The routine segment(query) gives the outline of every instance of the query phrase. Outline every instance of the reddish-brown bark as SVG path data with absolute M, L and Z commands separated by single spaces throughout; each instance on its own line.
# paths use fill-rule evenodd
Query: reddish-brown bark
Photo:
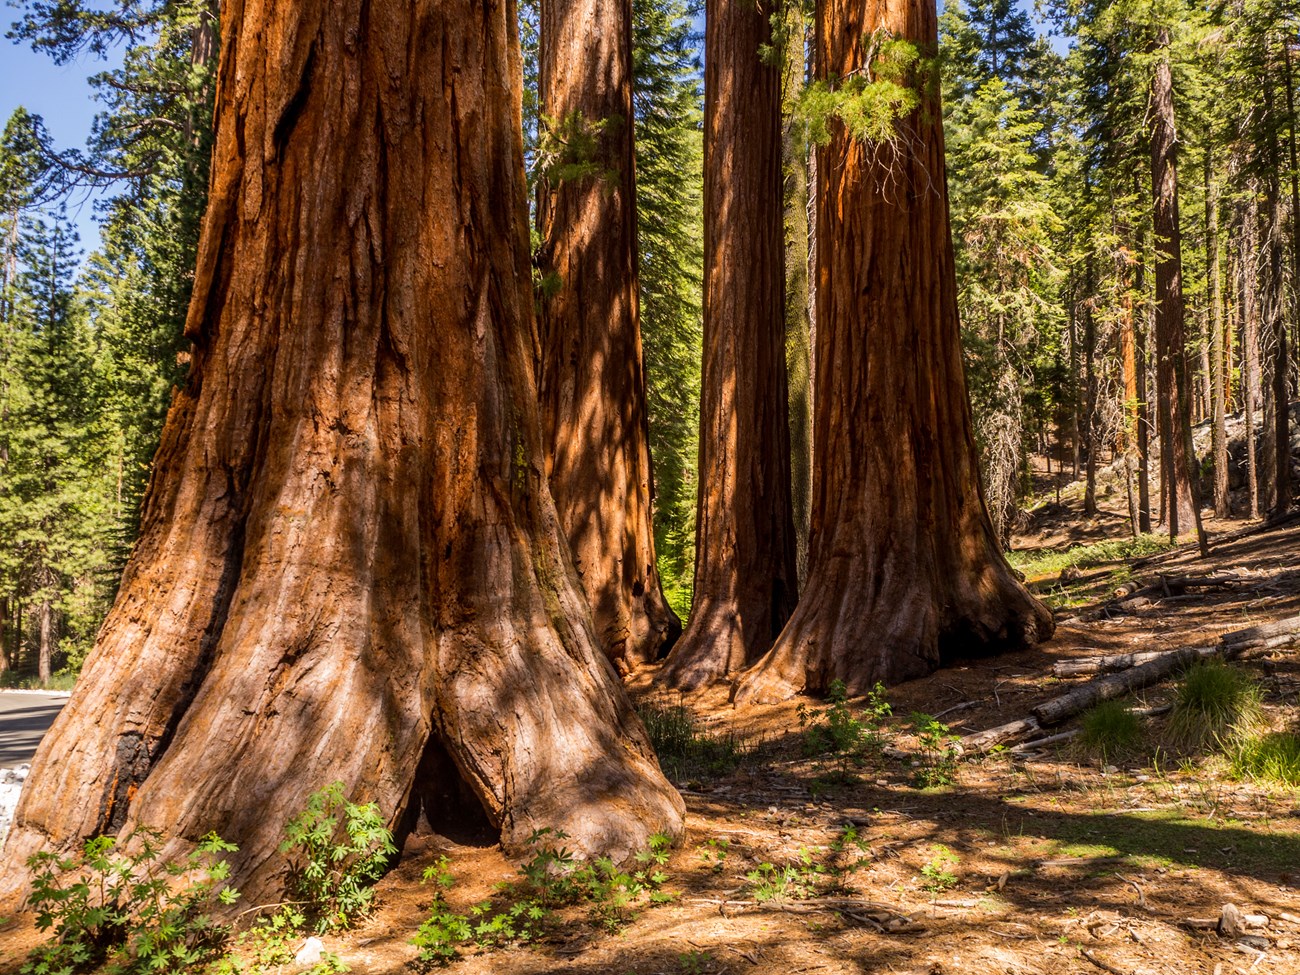
M 898 122 L 898 139 L 879 146 L 853 141 L 837 123 L 830 144 L 818 152 L 815 456 L 809 575 L 800 603 L 773 649 L 741 677 L 734 694 L 738 700 L 772 700 L 803 690 L 823 690 L 837 677 L 854 693 L 867 690 L 875 680 L 898 681 L 932 671 L 942 657 L 1034 643 L 1053 632 L 1051 614 L 1020 585 L 1003 559 L 982 498 L 959 341 L 955 275 L 948 215 L 941 118 L 934 85 L 924 86 L 924 106 Z M 818 11 L 817 78 L 846 77 L 861 70 L 866 47 L 878 29 L 912 42 L 931 55 L 937 46 L 936 6 L 928 0 L 824 0 Z
M 546 484 L 530 357 L 532 309 L 518 104 L 521 76 L 513 3 L 490 0 L 313 0 L 268 6 L 232 0 L 223 9 L 214 163 L 187 332 L 194 341 L 193 369 L 169 416 L 144 509 L 142 531 L 117 598 L 71 701 L 41 746 L 0 865 L 3 894 L 22 890 L 24 858 L 41 847 L 67 848 L 86 836 L 151 823 L 167 830 L 169 856 L 212 830 L 239 844 L 235 878 L 252 898 L 276 883 L 282 826 L 310 792 L 337 778 L 358 801 L 376 801 L 393 827 L 411 824 L 411 804 L 462 779 L 510 848 L 539 826 L 563 827 L 579 847 L 627 854 L 656 829 L 680 827 L 682 801 L 660 773 L 643 731 L 595 639 Z M 434 821 L 458 811 L 445 805 L 425 810 Z
M 704 328 L 694 599 L 689 625 L 668 659 L 667 678 L 677 688 L 692 689 L 745 667 L 769 648 L 793 610 L 798 586 L 791 495 L 785 332 L 781 102 L 780 68 L 761 62 L 759 46 L 771 43 L 771 10 L 744 0 L 710 0 L 706 9 L 704 211 L 705 215 Z
M 538 227 L 543 240 L 536 259 L 545 279 L 540 314 L 539 382 L 550 486 L 605 651 L 622 671 L 661 656 L 680 631 L 680 623 L 662 594 L 655 557 L 652 523 L 652 484 L 638 299 L 632 100 L 630 0 L 543 0 L 541 5 L 539 85 L 542 112 L 554 127 L 552 143 L 544 148 L 559 157 L 538 182 Z M 593 135 L 588 152 L 578 150 Z
M 1203 552 L 1206 544 L 1200 516 L 1199 479 L 1192 476 L 1194 456 L 1191 432 L 1191 392 L 1187 374 L 1184 303 L 1181 280 L 1182 270 L 1175 149 L 1176 136 L 1171 69 L 1167 60 L 1162 58 L 1156 62 L 1151 85 L 1151 138 L 1150 145 L 1156 253 L 1155 278 L 1155 316 L 1157 427 L 1160 440 L 1162 489 L 1164 493 L 1165 522 L 1171 538 L 1177 539 L 1180 534 L 1194 529 Z M 1157 42 L 1156 51 L 1167 51 L 1168 32 L 1164 29 Z

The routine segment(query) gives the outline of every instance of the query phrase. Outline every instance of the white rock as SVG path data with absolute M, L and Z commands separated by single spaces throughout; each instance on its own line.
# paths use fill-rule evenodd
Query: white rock
M 299 965 L 315 965 L 320 962 L 324 946 L 323 942 L 315 936 L 309 938 L 295 956 L 295 963 Z

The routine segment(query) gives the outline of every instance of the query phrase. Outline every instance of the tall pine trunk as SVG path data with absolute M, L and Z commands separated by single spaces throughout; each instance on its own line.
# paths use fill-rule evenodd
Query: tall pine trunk
M 786 290 L 785 294 L 786 354 L 789 391 L 789 421 L 791 448 L 791 488 L 797 567 L 801 584 L 806 577 L 812 470 L 812 397 L 811 346 L 812 334 L 810 274 L 810 183 L 809 148 L 794 121 L 807 70 L 806 48 L 807 30 L 801 5 L 785 5 L 786 46 L 782 76 L 783 160 L 785 215 Z
M 1288 339 L 1286 323 L 1284 217 L 1281 189 L 1281 156 L 1278 140 L 1272 79 L 1266 75 L 1264 87 L 1265 118 L 1269 125 L 1266 145 L 1268 169 L 1265 179 L 1264 284 L 1261 306 L 1263 320 L 1269 332 L 1268 382 L 1264 387 L 1264 405 L 1265 431 L 1262 464 L 1261 502 L 1271 516 L 1280 516 L 1290 508 L 1291 455 L 1289 434 Z
M 1199 479 L 1193 476 L 1194 454 L 1191 441 L 1190 404 L 1191 392 L 1187 372 L 1185 316 L 1182 288 L 1181 232 L 1179 226 L 1172 74 L 1167 58 L 1169 31 L 1162 28 L 1155 47 L 1160 56 L 1155 66 L 1151 86 L 1151 162 L 1156 253 L 1156 295 L 1155 328 L 1157 348 L 1157 411 L 1162 463 L 1162 482 L 1165 499 L 1165 521 L 1171 539 L 1177 539 L 1183 531 L 1194 529 L 1203 554 L 1207 549 L 1199 511 Z
M 1139 227 L 1137 241 L 1138 262 L 1134 274 L 1134 288 L 1141 313 L 1141 321 L 1135 325 L 1134 341 L 1137 405 L 1136 430 L 1139 529 L 1143 533 L 1150 533 L 1152 529 L 1150 495 L 1150 470 L 1149 449 L 1151 428 L 1148 374 L 1149 369 L 1148 340 L 1150 318 L 1146 290 L 1145 231 Z
M 736 700 L 774 700 L 804 690 L 822 691 L 838 678 L 857 694 L 878 681 L 898 681 L 933 671 L 943 657 L 1032 644 L 1053 632 L 1052 615 L 1021 586 L 1003 559 L 983 500 L 961 356 L 940 109 L 931 79 L 916 78 L 925 104 L 898 122 L 898 139 L 879 145 L 857 141 L 838 123 L 832 123 L 832 140 L 817 152 L 817 288 L 813 496 L 808 581 L 797 609 L 772 650 L 739 679 Z M 827 81 L 862 72 L 869 44 L 880 32 L 909 40 L 931 57 L 937 46 L 937 17 L 931 0 L 822 0 L 817 11 L 816 78 Z
M 1213 176 L 1212 154 L 1208 145 L 1205 152 L 1206 236 L 1209 310 L 1208 319 L 1210 331 L 1212 446 L 1214 476 L 1213 487 L 1213 501 L 1216 518 L 1225 519 L 1230 516 L 1228 457 L 1226 430 L 1226 378 L 1219 238 L 1219 208 L 1218 185 Z
M 1240 296 L 1242 325 L 1241 356 L 1244 425 L 1246 435 L 1248 518 L 1255 519 L 1260 516 L 1259 479 L 1255 418 L 1260 399 L 1259 310 L 1256 273 L 1258 262 L 1258 209 L 1254 193 L 1248 192 L 1249 205 L 1243 208 L 1242 221 L 1240 272 Z M 1248 180 L 1248 190 L 1255 189 L 1254 180 Z
M 41 685 L 48 687 L 52 677 L 52 665 L 54 649 L 54 611 L 50 596 L 45 594 L 37 606 L 38 638 L 38 679 Z
M 314 0 L 263 6 L 232 0 L 224 7 L 211 190 L 186 332 L 195 343 L 191 373 L 169 414 L 144 507 L 141 536 L 74 695 L 41 745 L 0 864 L 0 890 L 11 897 L 25 886 L 24 860 L 37 849 L 69 850 L 84 837 L 151 823 L 167 830 L 164 858 L 182 853 L 210 830 L 238 844 L 233 878 L 253 903 L 277 895 L 283 825 L 312 791 L 337 779 L 357 801 L 374 801 L 399 835 L 423 809 L 434 822 L 465 815 L 460 802 L 433 798 L 460 779 L 511 850 L 542 825 L 565 829 L 573 846 L 626 855 L 657 829 L 681 826 L 682 801 L 661 774 L 638 721 L 595 637 L 543 474 L 544 450 L 529 359 L 533 322 L 519 106 L 521 71 L 513 3 L 490 0 Z
M 785 330 L 781 99 L 781 71 L 759 59 L 759 47 L 772 43 L 771 11 L 746 0 L 710 0 L 706 10 L 704 181 L 704 330 L 694 602 L 688 627 L 669 658 L 667 680 L 678 688 L 694 688 L 745 667 L 769 648 L 793 610 L 798 586 L 791 502 Z
M 631 0 L 542 0 L 539 43 L 539 107 L 550 131 L 541 139 L 545 164 L 538 182 L 537 222 L 542 242 L 536 259 L 541 272 L 539 384 L 550 486 L 604 650 L 623 671 L 660 657 L 680 632 L 680 623 L 662 594 L 655 556 L 652 523 L 653 492 L 638 297 L 633 129 Z

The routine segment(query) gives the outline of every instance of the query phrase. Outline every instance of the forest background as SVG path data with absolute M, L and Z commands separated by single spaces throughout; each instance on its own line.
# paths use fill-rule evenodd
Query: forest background
M 1162 522 L 1153 438 L 1155 239 L 1151 173 L 1151 75 L 1157 62 L 1170 64 L 1177 118 L 1179 212 L 1193 419 L 1211 421 L 1202 465 L 1203 499 L 1223 515 L 1253 516 L 1276 506 L 1266 438 L 1243 437 L 1240 456 L 1227 454 L 1228 417 L 1242 412 L 1253 431 L 1291 397 L 1300 302 L 1294 51 L 1300 6 L 1265 0 L 1209 5 L 1172 0 L 1045 3 L 1034 14 L 1008 0 L 968 0 L 943 9 L 940 32 L 947 160 L 965 356 L 987 503 L 1005 545 L 1025 510 L 1049 499 L 1035 495 L 1034 469 L 1085 479 L 1084 513 L 1094 513 L 1099 480 L 1126 492 L 1133 535 Z M 171 395 L 189 367 L 183 329 L 206 193 L 219 4 L 214 0 L 21 4 L 10 37 L 59 63 L 104 63 L 90 80 L 102 107 L 84 149 L 55 143 L 42 118 L 19 108 L 7 121 L 0 147 L 0 684 L 71 684 L 112 600 L 136 532 L 152 459 Z M 682 0 L 634 0 L 634 93 L 640 297 L 655 493 L 655 541 L 664 592 L 682 620 L 689 614 L 693 571 L 701 348 L 702 198 L 702 44 L 699 7 Z M 775 45 L 754 55 L 784 64 L 787 350 L 796 531 L 806 541 L 810 457 L 812 303 L 807 269 L 816 231 L 809 218 L 810 149 L 817 136 L 815 92 L 806 89 L 810 12 L 795 5 L 781 11 Z M 530 183 L 556 164 L 551 121 L 537 116 L 536 9 L 524 3 L 519 21 L 525 56 L 524 124 Z M 87 256 L 66 207 L 89 190 L 97 201 L 101 241 Z M 1153 24 L 1176 24 L 1169 37 L 1157 37 Z

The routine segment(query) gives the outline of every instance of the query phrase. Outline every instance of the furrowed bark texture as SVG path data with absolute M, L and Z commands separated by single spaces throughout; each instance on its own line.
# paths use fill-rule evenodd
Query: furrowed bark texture
M 270 6 L 231 0 L 224 10 L 214 166 L 187 332 L 194 341 L 193 369 L 164 430 L 136 551 L 72 700 L 41 745 L 0 865 L 6 895 L 22 891 L 24 858 L 39 848 L 69 849 L 83 837 L 148 823 L 166 828 L 171 856 L 213 830 L 239 845 L 234 878 L 249 899 L 275 891 L 283 824 L 313 790 L 337 779 L 357 801 L 375 801 L 399 832 L 414 800 L 464 780 L 510 849 L 538 826 L 561 826 L 581 848 L 627 854 L 656 829 L 680 827 L 683 803 L 660 773 L 643 731 L 594 637 L 543 475 L 544 453 L 529 359 L 532 316 L 518 103 L 521 78 L 513 4 L 481 0 L 313 0 Z M 420 780 L 416 768 L 441 769 L 450 782 Z
M 630 0 L 544 0 L 541 5 L 539 81 L 542 113 L 556 124 L 562 157 L 538 183 L 538 222 L 542 240 L 537 262 L 548 281 L 541 300 L 539 378 L 549 482 L 604 649 L 622 671 L 662 656 L 682 629 L 662 593 L 655 558 L 652 525 L 652 480 L 639 317 L 635 214 Z
M 1161 481 L 1165 499 L 1165 523 L 1172 539 L 1194 529 L 1203 548 L 1205 543 L 1199 511 L 1199 480 L 1192 476 L 1193 453 L 1190 420 L 1190 385 L 1187 375 L 1184 305 L 1181 278 L 1182 269 L 1175 153 L 1175 123 L 1171 69 L 1166 58 L 1156 64 L 1151 85 L 1151 137 L 1150 146 L 1154 213 L 1153 224 L 1157 256 L 1155 270 L 1155 317 L 1158 429 L 1161 447 Z M 1168 47 L 1168 31 L 1163 30 L 1156 47 L 1162 51 Z
M 704 348 L 693 608 L 688 627 L 669 657 L 667 680 L 677 688 L 695 688 L 743 668 L 769 649 L 794 607 L 798 586 L 792 505 L 785 348 L 784 249 L 780 70 L 759 60 L 759 45 L 771 43 L 771 10 L 744 0 L 710 0 L 706 14 Z
M 808 582 L 794 614 L 771 651 L 739 678 L 736 700 L 775 700 L 805 689 L 819 692 L 839 677 L 857 694 L 877 681 L 899 681 L 931 672 L 943 657 L 1032 644 L 1053 632 L 1052 616 L 1017 581 L 1003 559 L 982 498 L 961 355 L 939 105 L 931 103 L 899 122 L 898 140 L 877 147 L 854 141 L 837 125 L 831 143 L 818 152 L 816 356 L 813 498 Z M 937 31 L 935 4 L 925 0 L 825 0 L 818 10 L 816 77 L 846 77 L 863 68 L 864 47 L 877 29 L 911 41 L 933 55 Z

